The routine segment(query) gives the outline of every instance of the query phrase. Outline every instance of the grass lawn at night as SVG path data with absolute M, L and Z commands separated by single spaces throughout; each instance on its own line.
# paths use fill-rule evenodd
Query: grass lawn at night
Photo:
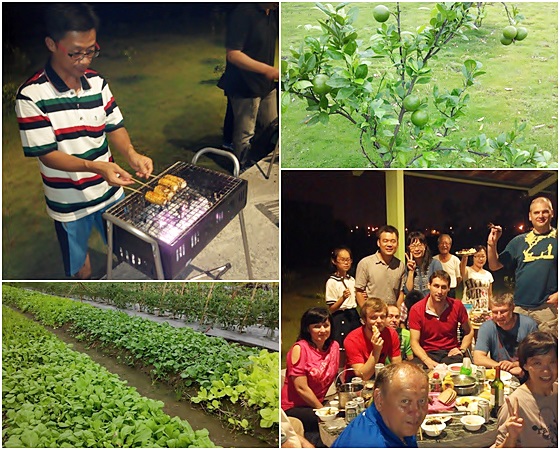
M 153 158 L 155 174 L 177 161 L 190 161 L 195 152 L 206 146 L 220 147 L 222 143 L 222 129 L 226 103 L 224 93 L 216 85 L 225 64 L 224 27 L 219 27 L 212 33 L 209 23 L 187 24 L 184 17 L 177 17 L 170 27 L 156 21 L 145 26 L 105 24 L 97 35 L 102 55 L 93 61 L 91 67 L 100 72 L 107 80 L 124 117 L 126 127 L 137 150 Z M 63 265 L 52 219 L 47 215 L 38 165 L 35 158 L 24 158 L 13 103 L 6 102 L 6 92 L 12 92 L 46 62 L 48 53 L 41 36 L 18 45 L 18 55 L 12 63 L 3 65 L 3 133 L 2 140 L 3 188 L 3 279 L 64 279 Z M 98 233 L 94 231 L 90 244 L 94 276 L 103 275 L 105 267 L 105 247 Z M 227 162 L 216 162 L 202 157 L 200 165 L 231 173 L 231 168 Z M 131 170 L 118 153 L 114 153 L 116 161 L 126 170 Z
M 526 146 L 536 144 L 540 151 L 551 152 L 556 163 L 558 147 L 557 121 L 558 55 L 557 24 L 558 7 L 556 3 L 514 3 L 525 18 L 518 26 L 526 27 L 529 34 L 525 40 L 506 46 L 499 43 L 503 28 L 509 24 L 503 4 L 495 2 L 486 4 L 482 26 L 477 30 L 467 30 L 468 42 L 455 37 L 438 55 L 437 60 L 430 60 L 432 79 L 429 84 L 416 85 L 414 89 L 419 96 L 428 98 L 430 115 L 436 115 L 432 94 L 434 85 L 449 89 L 461 86 L 461 65 L 467 59 L 473 59 L 481 62 L 486 73 L 476 79 L 476 84 L 469 89 L 470 99 L 465 116 L 458 119 L 459 129 L 451 134 L 456 141 L 484 133 L 489 137 L 496 137 L 501 133 L 513 129 L 515 119 L 528 123 L 523 133 Z M 308 126 L 304 124 L 309 114 L 303 101 L 295 99 L 282 114 L 282 164 L 283 168 L 308 167 L 368 167 L 368 162 L 361 153 L 358 128 L 339 115 L 332 115 L 327 126 L 320 124 Z M 290 57 L 290 48 L 298 49 L 305 36 L 319 36 L 319 30 L 306 30 L 305 25 L 319 26 L 317 20 L 326 18 L 312 3 L 282 3 L 282 58 Z M 403 30 L 414 31 L 416 27 L 427 24 L 434 3 L 401 3 Z M 358 39 L 365 41 L 360 48 L 365 48 L 370 37 L 380 25 L 373 19 L 372 10 L 378 3 L 354 3 L 345 7 L 346 11 L 356 5 L 360 11 L 355 27 L 358 31 Z M 390 62 L 387 58 L 373 60 L 370 71 L 382 73 Z M 496 159 L 491 156 L 477 161 L 478 167 L 502 167 L 503 163 L 497 164 Z M 442 167 L 458 167 L 453 154 L 442 157 L 437 163 Z M 386 3 L 389 10 L 396 11 L 395 3 Z M 396 19 L 392 15 L 386 23 L 394 23 Z M 510 10 L 514 4 L 508 3 Z

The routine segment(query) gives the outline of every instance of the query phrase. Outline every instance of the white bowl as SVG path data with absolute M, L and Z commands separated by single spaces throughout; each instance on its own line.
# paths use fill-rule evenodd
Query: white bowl
M 421 430 L 429 436 L 435 437 L 439 436 L 446 427 L 446 424 L 439 419 L 434 419 L 430 418 L 425 420 L 421 425 Z M 432 422 L 438 422 L 436 424 Z
M 324 407 L 315 411 L 315 414 L 324 422 L 332 421 L 336 418 L 339 411 L 338 408 L 328 407 Z
M 475 431 L 479 430 L 481 426 L 485 423 L 485 419 L 481 416 L 477 415 L 467 415 L 462 417 L 461 418 L 461 423 L 465 426 L 467 430 L 471 431 Z

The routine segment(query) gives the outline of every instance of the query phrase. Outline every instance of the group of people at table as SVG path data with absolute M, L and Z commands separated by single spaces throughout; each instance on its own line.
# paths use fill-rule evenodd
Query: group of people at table
M 467 267 L 467 254 L 461 260 L 450 254 L 451 236 L 441 235 L 438 241 L 439 255 L 432 258 L 424 235 L 418 231 L 408 234 L 406 264 L 395 257 L 399 237 L 398 230 L 388 224 L 377 231 L 378 252 L 363 259 L 358 264 L 355 279 L 348 274 L 352 263 L 351 250 L 342 246 L 332 253 L 332 263 L 336 270 L 326 283 L 326 307 L 314 307 L 306 311 L 301 318 L 299 338 L 286 355 L 286 375 L 281 396 L 282 409 L 291 422 L 301 421 L 304 435 L 316 446 L 322 446 L 315 409 L 322 407 L 328 390 L 335 381 L 341 367 L 346 369 L 347 380 L 355 375 L 367 381 L 375 376 L 375 364 L 382 363 L 385 367 L 375 379 L 373 403 L 350 423 L 334 443 L 332 447 L 417 447 L 416 434 L 428 411 L 429 399 L 429 380 L 427 372 L 442 364 L 460 363 L 471 350 L 474 333 L 465 304 L 474 304 L 477 309 L 488 309 L 490 319 L 480 325 L 473 353 L 474 364 L 488 368 L 499 368 L 521 379 L 522 385 L 509 396 L 498 414 L 497 447 L 558 447 L 557 340 L 557 231 L 551 225 L 553 209 L 550 199 L 539 197 L 530 202 L 529 217 L 534 229 L 512 239 L 500 254 L 496 247 L 502 231 L 501 226 L 491 225 L 486 247 L 475 247 L 473 266 Z M 515 292 L 492 296 L 492 274 L 483 268 L 487 260 L 492 272 L 506 266 L 515 270 Z M 455 289 L 462 279 L 465 287 L 462 301 L 455 298 Z M 310 444 L 301 436 L 300 442 Z

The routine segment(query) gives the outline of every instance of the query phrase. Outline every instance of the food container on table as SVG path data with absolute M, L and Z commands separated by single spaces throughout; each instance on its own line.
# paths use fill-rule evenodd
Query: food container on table
M 454 384 L 454 389 L 459 396 L 477 395 L 479 391 L 478 383 L 476 378 L 470 375 L 458 374 L 451 377 Z
M 472 431 L 478 431 L 481 427 L 485 420 L 484 418 L 478 415 L 467 415 L 462 417 L 461 418 L 461 422 L 465 427 L 467 430 Z
M 334 420 L 337 416 L 339 411 L 338 408 L 333 408 L 329 406 L 330 407 L 324 407 L 316 410 L 315 413 L 321 420 L 321 421 L 326 422 Z
M 446 427 L 446 424 L 442 420 L 433 418 L 429 418 L 424 420 L 421 426 L 422 431 L 427 435 L 431 437 L 436 437 L 440 435 Z
M 338 394 L 339 398 L 340 408 L 345 408 L 347 402 L 353 400 L 360 395 L 363 388 L 363 382 L 357 383 L 351 382 L 349 383 L 340 383 L 337 387 Z M 343 373 L 353 369 L 345 369 L 339 373 L 335 381 L 335 385 Z

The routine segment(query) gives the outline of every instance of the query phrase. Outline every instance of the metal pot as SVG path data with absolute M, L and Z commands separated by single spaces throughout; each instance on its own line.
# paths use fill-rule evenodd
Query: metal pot
M 359 383 L 341 383 L 337 385 L 337 389 L 339 400 L 340 408 L 345 408 L 346 403 L 360 396 L 363 388 L 364 387 L 363 382 Z M 335 385 L 342 373 L 353 369 L 345 369 L 339 373 L 335 381 Z
M 477 395 L 479 392 L 479 387 L 476 378 L 468 375 L 460 374 L 458 375 L 454 375 L 451 377 L 454 384 L 454 389 L 459 396 L 472 395 Z

